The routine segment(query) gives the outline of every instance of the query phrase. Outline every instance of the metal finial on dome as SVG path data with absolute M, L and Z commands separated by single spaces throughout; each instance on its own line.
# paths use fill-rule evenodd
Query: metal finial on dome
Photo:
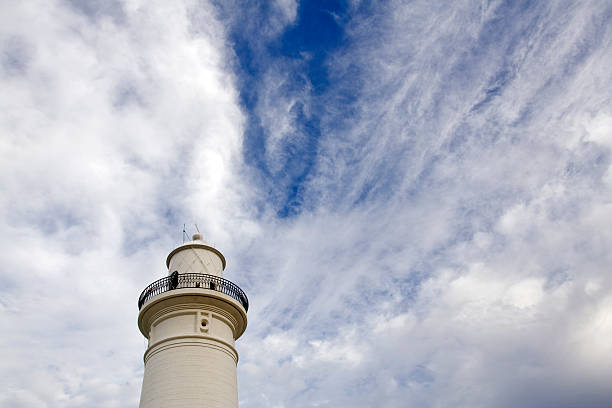
M 202 235 L 199 233 L 195 233 L 194 235 L 193 233 L 192 240 L 197 241 L 195 240 L 200 240 L 201 242 L 202 238 Z

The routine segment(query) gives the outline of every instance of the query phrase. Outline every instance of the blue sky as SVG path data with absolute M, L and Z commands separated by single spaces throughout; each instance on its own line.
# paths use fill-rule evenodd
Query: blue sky
M 164 258 L 182 239 L 182 224 L 196 225 L 229 261 L 225 276 L 245 290 L 250 302 L 248 331 L 237 342 L 240 407 L 476 407 L 591 408 L 612 406 L 612 342 L 612 73 L 612 6 L 609 1 L 549 2 L 459 1 L 172 1 L 36 1 L 0 3 L 0 243 L 4 259 L 0 271 L 0 407 L 124 407 L 138 404 L 145 342 L 136 327 L 138 295 L 145 286 L 166 274 Z

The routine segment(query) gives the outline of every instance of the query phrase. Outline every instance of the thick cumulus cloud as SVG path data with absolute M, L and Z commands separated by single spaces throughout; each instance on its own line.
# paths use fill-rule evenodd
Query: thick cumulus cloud
M 199 221 L 203 233 L 223 243 L 232 222 L 248 231 L 242 197 L 249 197 L 239 177 L 243 120 L 231 71 L 232 53 L 227 51 L 225 30 L 216 20 L 214 7 L 202 2 L 160 2 L 35 1 L 2 3 L 0 14 L 0 113 L 0 221 L 3 262 L 0 275 L 1 348 L 2 352 L 0 407 L 66 406 L 101 407 L 137 405 L 142 374 L 143 341 L 135 326 L 137 294 L 145 285 L 163 274 L 163 253 L 180 241 L 182 222 Z

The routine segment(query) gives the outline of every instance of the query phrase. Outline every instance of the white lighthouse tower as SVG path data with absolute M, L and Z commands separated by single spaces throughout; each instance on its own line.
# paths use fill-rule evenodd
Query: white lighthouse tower
M 236 365 L 239 357 L 234 343 L 246 330 L 248 303 L 247 297 L 239 287 L 222 277 L 226 262 L 221 252 L 204 242 L 199 234 L 194 234 L 193 240 L 177 247 L 167 256 L 168 276 L 154 282 L 143 291 L 139 299 L 138 327 L 149 342 L 144 355 L 145 370 L 139 408 L 238 408 Z

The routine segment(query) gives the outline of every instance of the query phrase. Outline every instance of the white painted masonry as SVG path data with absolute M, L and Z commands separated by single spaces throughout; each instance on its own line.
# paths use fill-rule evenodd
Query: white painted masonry
M 245 331 L 247 323 L 246 310 L 237 300 L 221 292 L 203 288 L 181 288 L 163 292 L 146 301 L 140 311 L 138 321 L 139 329 L 149 341 L 144 357 L 145 369 L 140 404 L 140 408 L 238 408 L 236 366 L 239 358 L 234 342 Z M 220 252 L 202 241 L 197 233 L 194 240 L 180 246 L 171 252 L 166 262 L 170 272 L 208 274 L 220 277 L 225 266 L 225 259 Z

